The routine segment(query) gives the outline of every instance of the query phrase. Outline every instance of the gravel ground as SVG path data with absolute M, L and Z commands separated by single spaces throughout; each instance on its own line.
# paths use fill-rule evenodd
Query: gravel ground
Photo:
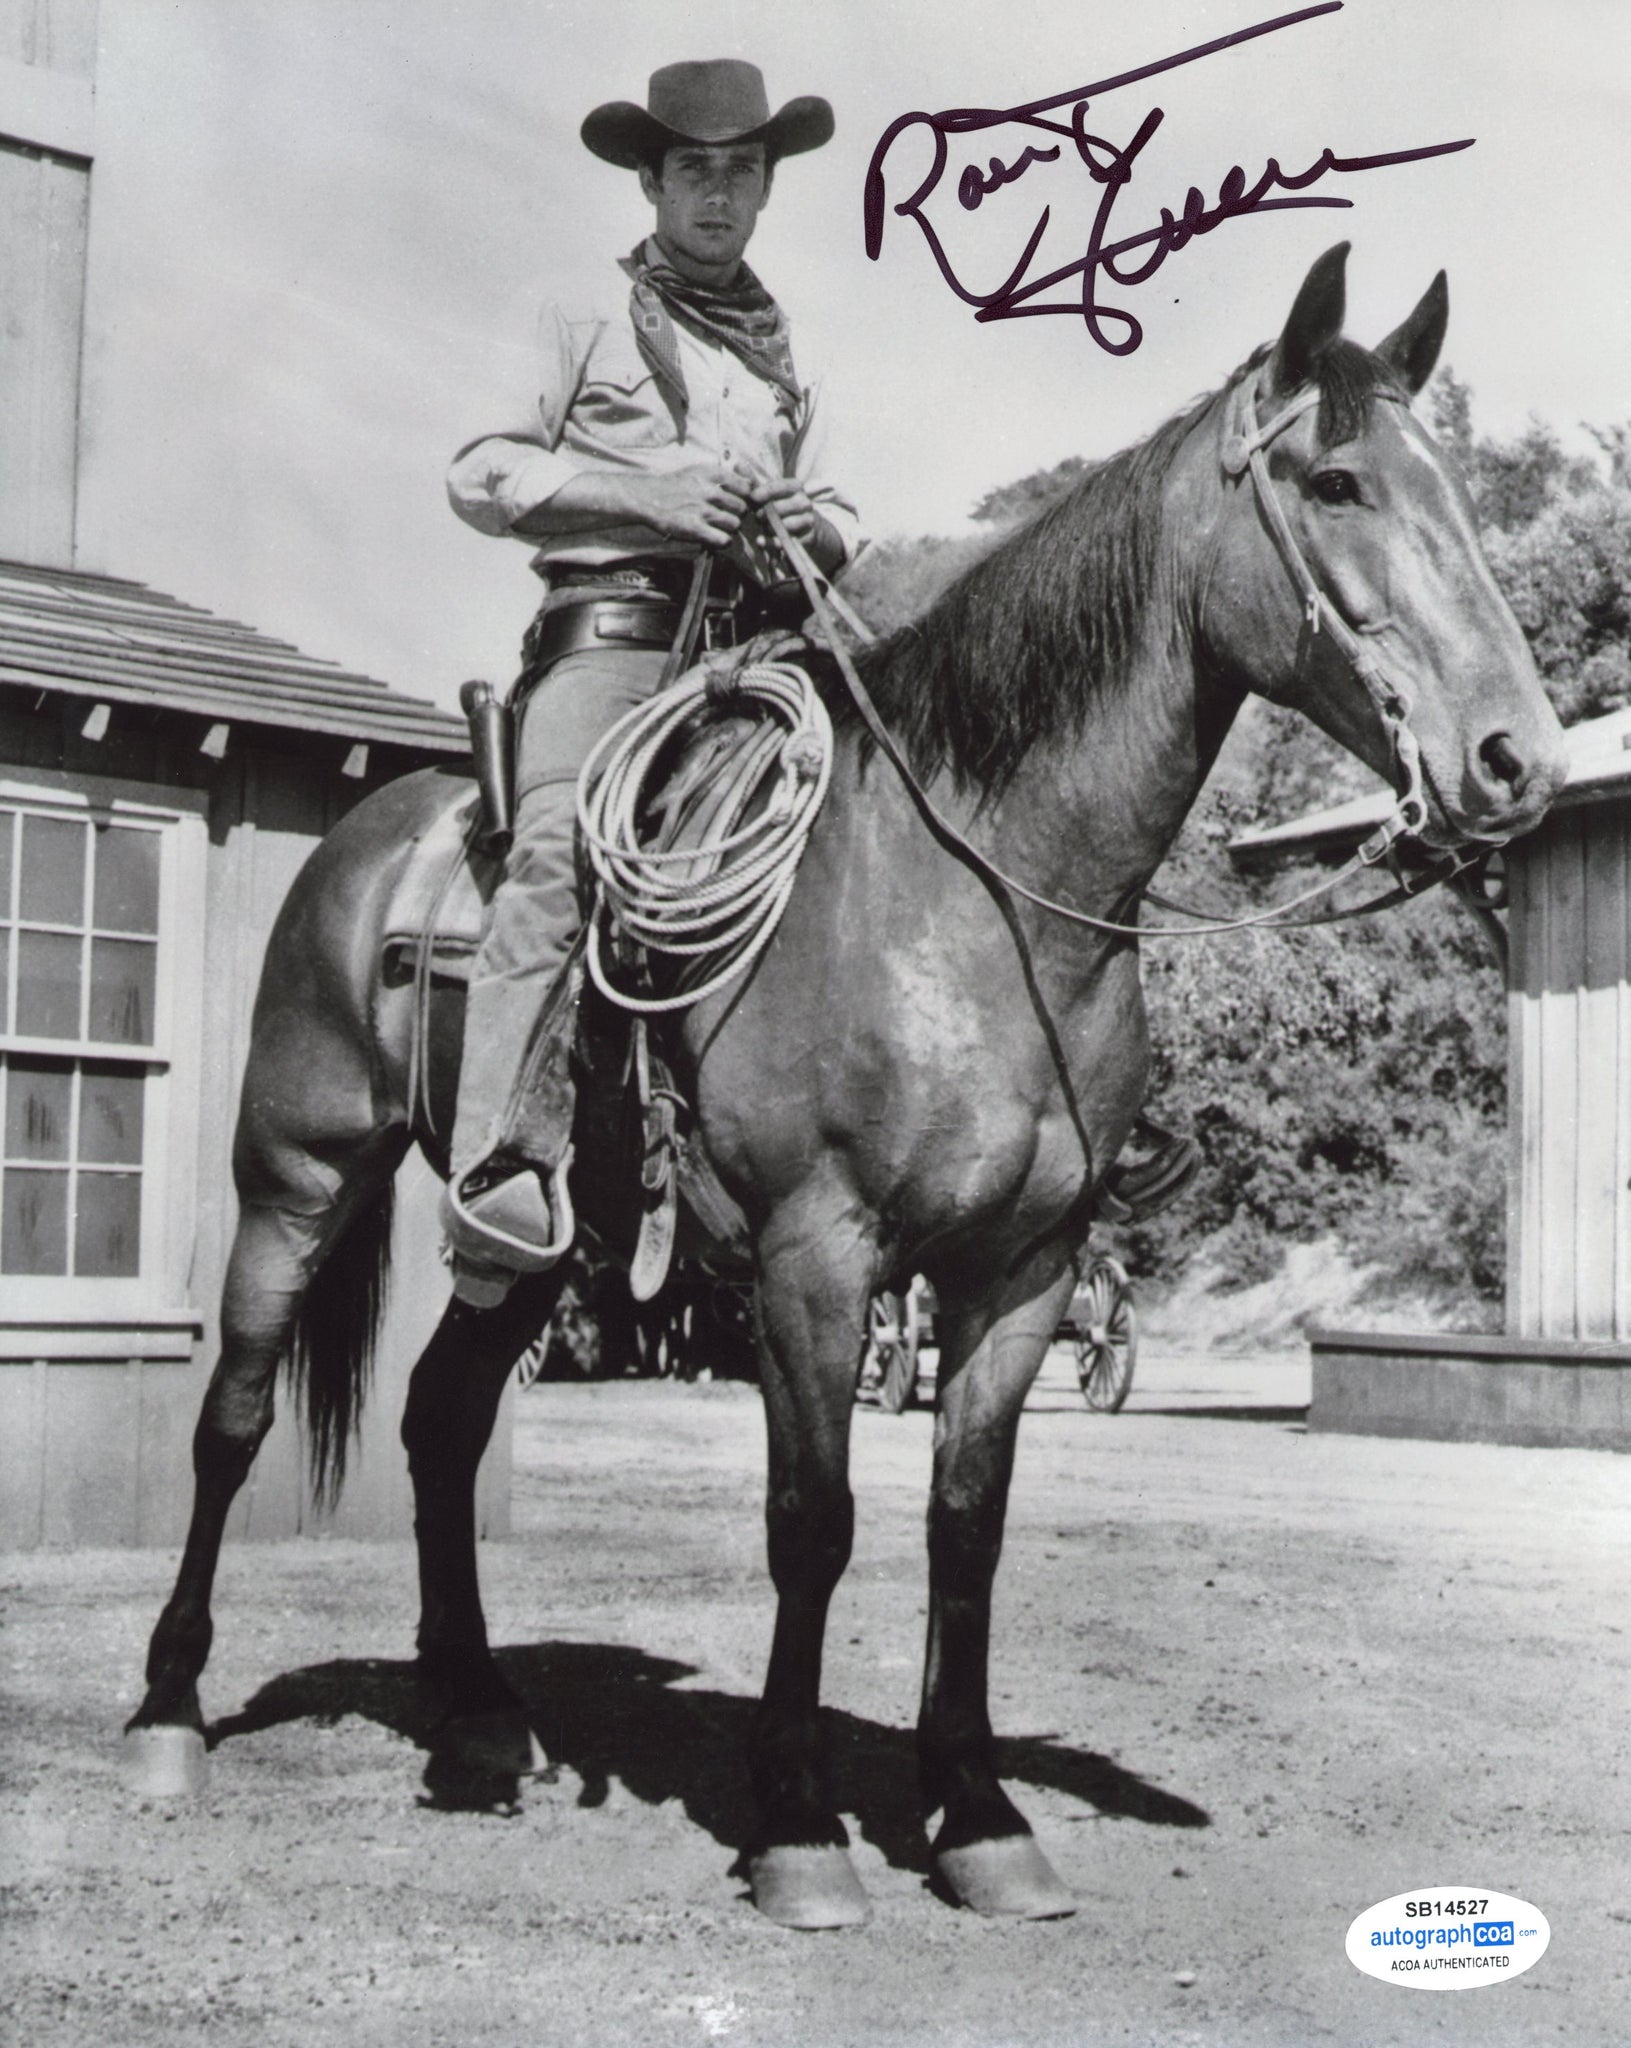
M 408 1667 L 414 1575 L 408 1546 L 316 1542 L 234 1549 L 222 1564 L 205 1708 L 215 1717 L 212 1790 L 196 1807 L 136 1803 L 121 1786 L 118 1733 L 175 1560 L 161 1553 L 44 1553 L 3 1557 L 5 1723 L 0 1838 L 7 2040 L 106 2048 L 162 2043 L 391 2043 L 391 2048 L 934 2043 L 939 2048 L 1084 2048 L 1084 2044 L 1631 2042 L 1631 1877 L 1626 1766 L 1628 1466 L 1610 1455 L 1306 1436 L 1307 1367 L 1147 1356 L 1127 1413 L 1089 1416 L 1056 1353 L 1026 1419 L 999 1595 L 992 1698 L 1008 1777 L 1081 1908 L 1068 1922 L 994 1926 L 948 1908 L 926 1890 L 910 1741 L 924 1620 L 921 1532 L 931 1425 L 923 1414 L 856 1419 L 857 1554 L 834 1608 L 827 1672 L 841 1795 L 876 1914 L 854 1934 L 801 1937 L 760 1921 L 731 1870 L 745 1829 L 743 1757 L 771 1615 L 759 1528 L 763 1428 L 751 1389 L 659 1383 L 533 1388 L 518 1403 L 517 1538 L 483 1555 L 492 1630 L 559 1771 L 503 1810 L 458 1810 L 426 1776 Z M 1521 1978 L 1457 1996 L 1362 1977 L 1342 1952 L 1348 1922 L 1377 1899 L 1430 1883 L 1513 1892 L 1549 1916 L 1551 1949 Z

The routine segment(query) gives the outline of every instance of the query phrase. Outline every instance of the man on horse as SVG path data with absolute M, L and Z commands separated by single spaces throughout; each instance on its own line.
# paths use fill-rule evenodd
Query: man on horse
M 516 809 L 513 843 L 472 972 L 445 1219 L 458 1292 L 478 1306 L 499 1300 L 519 1269 L 536 1269 L 561 1253 L 545 1178 L 562 1173 L 561 1159 L 530 1159 L 506 1148 L 507 1109 L 547 994 L 567 962 L 581 925 L 575 861 L 575 787 L 580 768 L 602 733 L 670 679 L 674 649 L 729 647 L 804 610 L 761 516 L 770 505 L 825 573 L 842 569 L 862 543 L 855 508 L 821 476 L 818 395 L 802 353 L 796 370 L 786 316 L 742 259 L 781 158 L 822 146 L 834 131 L 827 100 L 797 97 L 771 116 L 760 71 L 744 61 L 671 64 L 650 76 L 647 107 L 617 101 L 594 109 L 581 126 L 584 144 L 600 159 L 635 171 L 655 214 L 654 232 L 606 272 L 585 304 L 547 307 L 541 319 L 537 398 L 524 425 L 473 441 L 453 461 L 448 488 L 456 512 L 482 532 L 542 543 L 533 564 L 548 592 L 526 639 L 515 695 Z

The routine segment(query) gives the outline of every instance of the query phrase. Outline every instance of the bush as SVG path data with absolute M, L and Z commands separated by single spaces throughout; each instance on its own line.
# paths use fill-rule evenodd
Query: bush
M 1493 571 L 1518 618 L 1561 718 L 1567 723 L 1617 709 L 1631 701 L 1631 491 L 1604 486 L 1549 502 L 1530 524 L 1515 532 L 1491 534 L 1488 549 Z

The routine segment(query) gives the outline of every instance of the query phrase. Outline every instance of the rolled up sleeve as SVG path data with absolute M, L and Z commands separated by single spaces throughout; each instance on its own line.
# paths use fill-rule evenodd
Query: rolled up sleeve
M 591 464 L 560 446 L 595 324 L 569 320 L 555 307 L 546 307 L 540 316 L 537 337 L 537 390 L 525 424 L 471 441 L 457 453 L 446 476 L 449 501 L 459 517 L 485 535 L 527 538 L 516 533 L 516 522 L 536 510 Z
M 792 473 L 803 486 L 813 505 L 833 531 L 843 550 L 843 568 L 852 565 L 869 540 L 853 502 L 824 478 L 827 437 L 820 380 L 808 384 L 804 418 L 793 454 Z
M 458 454 L 450 468 L 447 481 L 449 500 L 461 519 L 485 534 L 501 537 L 515 535 L 516 521 L 537 509 L 580 472 L 581 466 L 570 458 L 523 439 L 498 436 L 480 440 Z

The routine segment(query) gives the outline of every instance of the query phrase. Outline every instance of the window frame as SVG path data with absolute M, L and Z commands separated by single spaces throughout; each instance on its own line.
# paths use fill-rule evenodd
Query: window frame
M 0 806 L 81 823 L 138 824 L 158 830 L 160 847 L 153 1031 L 142 1046 L 7 1032 L 0 1014 L 0 1051 L 72 1062 L 114 1062 L 144 1075 L 140 1246 L 136 1276 L 106 1277 L 7 1274 L 0 1278 L 5 1320 L 44 1325 L 134 1319 L 158 1313 L 186 1312 L 197 1212 L 197 1161 L 200 1107 L 208 798 L 203 791 L 48 770 L 0 767 Z

